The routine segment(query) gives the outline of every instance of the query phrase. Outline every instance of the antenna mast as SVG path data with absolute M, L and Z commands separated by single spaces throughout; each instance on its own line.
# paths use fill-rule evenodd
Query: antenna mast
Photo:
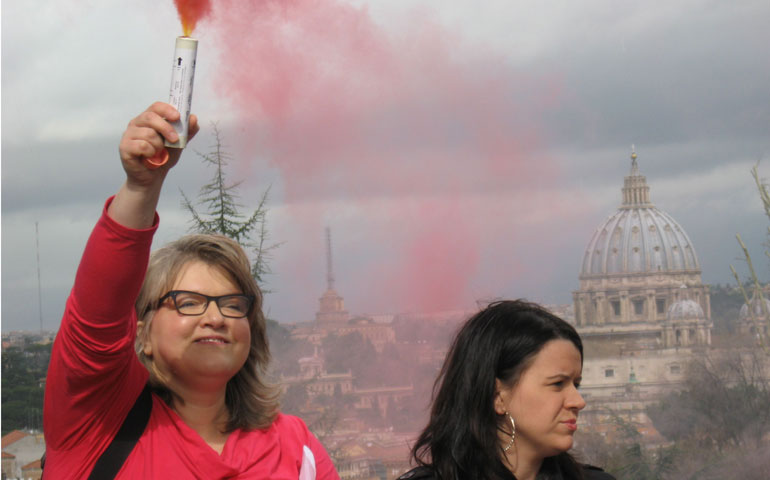
M 41 285 L 40 263 L 39 246 L 39 232 L 38 223 L 36 220 L 35 224 L 36 234 L 36 247 L 37 269 L 38 295 L 39 313 L 39 317 L 40 333 L 44 332 L 43 331 L 42 300 Z
M 332 265 L 332 253 L 331 232 L 329 227 L 326 227 L 327 259 L 327 290 L 333 290 L 334 286 L 334 277 Z

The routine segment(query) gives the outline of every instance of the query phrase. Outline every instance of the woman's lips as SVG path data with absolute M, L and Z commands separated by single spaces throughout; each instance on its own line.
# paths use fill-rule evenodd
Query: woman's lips
M 577 429 L 577 421 L 574 419 L 570 419 L 572 420 L 568 420 L 561 422 L 571 431 L 576 431 Z
M 224 338 L 220 337 L 205 337 L 195 340 L 195 343 L 216 344 L 224 344 L 229 343 Z

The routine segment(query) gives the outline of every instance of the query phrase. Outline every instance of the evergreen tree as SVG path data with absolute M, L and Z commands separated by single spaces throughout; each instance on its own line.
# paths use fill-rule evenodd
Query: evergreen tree
M 182 206 L 192 214 L 190 232 L 224 235 L 236 241 L 248 252 L 252 253 L 253 261 L 251 269 L 253 276 L 261 288 L 266 282 L 265 276 L 272 273 L 269 263 L 273 250 L 281 245 L 277 243 L 270 243 L 266 220 L 267 210 L 266 204 L 269 197 L 269 187 L 263 194 L 255 210 L 248 217 L 242 213 L 243 206 L 238 202 L 239 196 L 237 192 L 242 181 L 227 184 L 225 168 L 232 157 L 225 149 L 221 133 L 216 123 L 212 123 L 215 143 L 210 152 L 204 154 L 197 152 L 203 161 L 214 168 L 214 173 L 209 183 L 201 187 L 195 205 L 182 190 Z M 196 205 L 204 211 L 196 210 Z M 263 293 L 270 292 L 263 288 Z

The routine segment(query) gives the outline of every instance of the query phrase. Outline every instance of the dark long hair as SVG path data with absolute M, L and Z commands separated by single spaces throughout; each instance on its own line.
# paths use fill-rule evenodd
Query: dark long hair
M 510 479 L 514 477 L 502 461 L 503 452 L 498 435 L 501 419 L 494 410 L 495 379 L 499 379 L 506 385 L 513 386 L 546 343 L 556 339 L 564 339 L 573 343 L 583 358 L 583 347 L 579 336 L 571 325 L 536 304 L 518 300 L 492 303 L 469 319 L 455 337 L 433 389 L 433 402 L 429 421 L 413 447 L 411 454 L 416 464 L 430 467 L 441 480 L 489 480 Z M 578 463 L 567 452 L 544 460 L 538 478 L 583 479 Z

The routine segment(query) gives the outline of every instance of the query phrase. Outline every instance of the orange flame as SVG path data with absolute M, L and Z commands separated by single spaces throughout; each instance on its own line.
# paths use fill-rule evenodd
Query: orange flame
M 184 36 L 190 36 L 194 30 L 197 22 L 208 15 L 211 10 L 211 5 L 210 0 L 173 0 L 178 10 L 183 29 Z

